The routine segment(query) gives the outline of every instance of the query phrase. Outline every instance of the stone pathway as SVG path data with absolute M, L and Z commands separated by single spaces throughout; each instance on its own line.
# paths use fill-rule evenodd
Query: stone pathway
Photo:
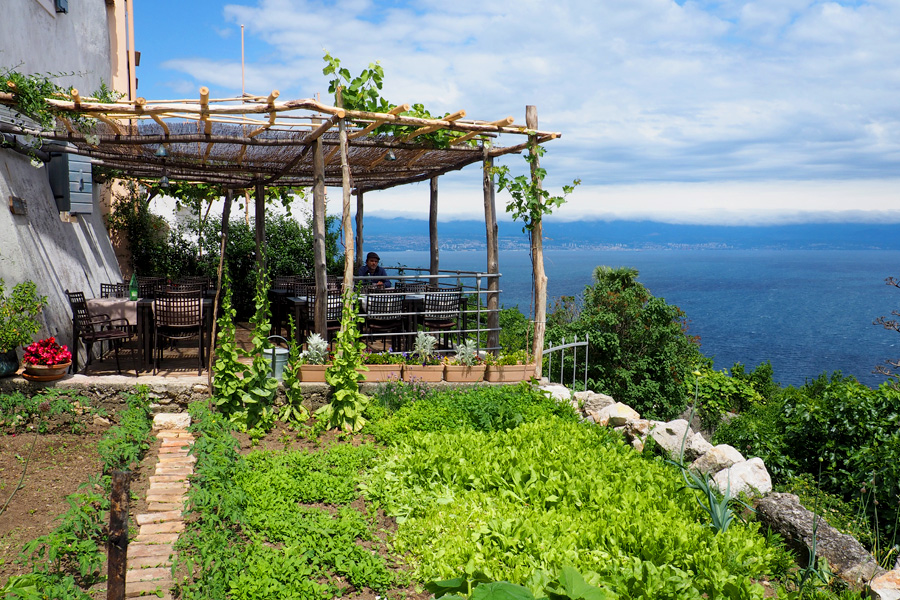
M 161 598 L 171 600 L 172 577 L 171 572 L 175 543 L 184 527 L 182 511 L 188 487 L 188 478 L 193 472 L 194 457 L 189 455 L 194 437 L 186 430 L 190 418 L 186 415 L 157 415 L 154 421 L 154 427 L 160 429 L 156 436 L 162 440 L 154 475 L 149 477 L 150 487 L 147 493 L 148 512 L 136 516 L 136 521 L 140 528 L 139 533 L 129 544 L 127 556 L 126 598 Z

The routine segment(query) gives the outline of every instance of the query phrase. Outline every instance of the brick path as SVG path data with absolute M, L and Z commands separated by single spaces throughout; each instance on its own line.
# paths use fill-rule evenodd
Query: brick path
M 150 487 L 147 493 L 148 513 L 136 515 L 136 521 L 140 528 L 139 533 L 129 544 L 127 556 L 126 598 L 161 598 L 171 600 L 172 575 L 171 570 L 175 543 L 184 527 L 182 512 L 185 495 L 188 489 L 188 478 L 193 472 L 194 457 L 187 455 L 193 443 L 193 436 L 184 429 L 168 429 L 157 432 L 157 437 L 162 440 L 155 472 L 150 478 Z

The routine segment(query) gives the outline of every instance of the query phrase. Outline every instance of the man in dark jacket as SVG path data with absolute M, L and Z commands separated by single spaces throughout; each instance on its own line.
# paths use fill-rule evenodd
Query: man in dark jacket
M 380 257 L 374 252 L 368 252 L 366 259 L 366 263 L 359 268 L 358 276 L 365 277 L 381 277 L 381 279 L 367 279 L 362 281 L 363 284 L 382 286 L 389 289 L 392 285 L 389 279 L 386 278 L 387 274 L 384 268 L 379 265 Z

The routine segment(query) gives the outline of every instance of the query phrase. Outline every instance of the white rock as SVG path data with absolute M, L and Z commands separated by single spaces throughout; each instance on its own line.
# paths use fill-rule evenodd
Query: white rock
M 615 403 L 615 401 L 611 396 L 591 391 L 579 391 L 574 394 L 575 399 L 580 403 L 581 409 L 585 414 L 592 412 L 598 412 L 602 409 Z
M 702 473 L 717 473 L 722 470 L 730 468 L 734 464 L 745 461 L 743 455 L 730 445 L 722 444 L 714 447 L 691 464 L 691 468 Z
M 900 569 L 897 568 L 873 579 L 870 585 L 870 596 L 876 600 L 900 600 Z
M 772 483 L 771 478 L 762 460 L 758 456 L 739 463 L 718 472 L 713 476 L 713 481 L 720 492 L 724 494 L 728 489 L 733 497 L 741 493 L 745 493 L 749 495 L 764 495 L 772 491 Z
M 651 430 L 650 435 L 661 447 L 667 451 L 670 456 L 677 458 L 681 449 L 681 445 L 686 435 L 689 437 L 693 434 L 689 430 L 687 421 L 682 419 L 678 419 L 665 423 L 659 423 Z
M 644 419 L 637 419 L 626 422 L 624 429 L 625 435 L 629 440 L 636 439 L 645 440 L 650 431 L 651 421 Z
M 183 429 L 187 429 L 191 423 L 191 419 L 189 413 L 159 413 L 154 416 L 153 429 L 156 430 Z
M 685 448 L 685 461 L 692 461 L 709 452 L 713 447 L 698 431 L 689 440 Z
M 560 384 L 550 384 L 548 385 L 541 385 L 539 389 L 550 394 L 552 398 L 560 402 L 569 402 L 572 397 L 572 393 L 570 389 Z
M 632 408 L 622 403 L 617 402 L 613 404 L 605 407 L 598 411 L 595 418 L 599 424 L 614 427 L 623 426 L 627 421 L 639 419 L 640 415 Z
M 111 424 L 110 420 L 98 415 L 93 415 L 93 424 L 96 426 L 110 426 Z

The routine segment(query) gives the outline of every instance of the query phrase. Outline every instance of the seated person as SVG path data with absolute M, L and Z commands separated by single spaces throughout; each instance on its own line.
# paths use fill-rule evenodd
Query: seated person
M 362 281 L 363 284 L 381 286 L 388 288 L 392 287 L 390 280 L 386 278 L 387 274 L 384 268 L 379 265 L 380 257 L 374 252 L 368 252 L 365 264 L 361 266 L 357 275 L 363 277 L 381 277 L 381 279 L 367 279 Z

